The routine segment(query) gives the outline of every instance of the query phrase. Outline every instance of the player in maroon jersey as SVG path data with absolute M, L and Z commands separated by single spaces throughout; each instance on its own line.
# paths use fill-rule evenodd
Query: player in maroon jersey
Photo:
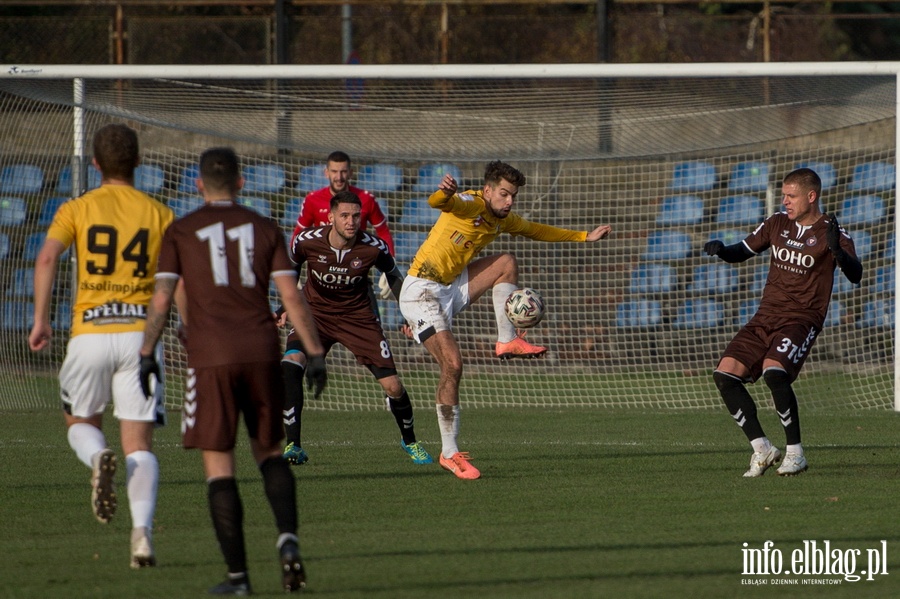
M 822 183 L 818 175 L 810 169 L 802 168 L 789 173 L 782 182 L 782 202 L 784 210 L 769 217 L 741 242 L 728 246 L 717 240 L 704 244 L 705 253 L 731 263 L 742 262 L 765 251 L 770 250 L 769 274 L 757 312 L 740 330 L 726 348 L 713 375 L 714 381 L 730 413 L 750 441 L 753 451 L 750 466 L 744 477 L 758 477 L 781 459 L 781 452 L 766 437 L 757 416 L 757 408 L 745 385 L 762 377 L 769 388 L 786 436 L 786 454 L 777 474 L 785 476 L 800 474 L 809 466 L 802 450 L 797 400 L 792 386 L 823 326 L 831 298 L 835 268 L 839 267 L 849 281 L 858 285 L 862 276 L 862 265 L 857 257 L 853 241 L 833 215 L 823 214 L 819 204 Z
M 174 222 L 163 238 L 154 293 L 150 303 L 141 354 L 141 384 L 147 394 L 151 376 L 159 372 L 152 350 L 167 322 L 169 310 L 179 282 L 184 286 L 177 296 L 179 312 L 187 324 L 188 377 L 182 415 L 183 447 L 201 449 L 208 488 L 208 499 L 215 532 L 228 567 L 228 579 L 210 590 L 211 594 L 242 595 L 250 593 L 242 523 L 242 508 L 235 477 L 236 432 L 241 414 L 249 433 L 251 450 L 262 475 L 279 534 L 276 544 L 280 555 L 284 589 L 292 591 L 305 587 L 305 575 L 298 547 L 295 479 L 281 455 L 283 383 L 279 368 L 280 341 L 268 300 L 269 281 L 273 280 L 309 354 L 307 376 L 319 395 L 326 383 L 324 352 L 306 302 L 296 289 L 296 275 L 288 257 L 282 232 L 273 222 L 233 202 L 243 184 L 237 156 L 231 148 L 212 148 L 201 155 L 198 188 L 206 201 L 201 208 Z
M 290 254 L 298 268 L 305 263 L 307 267 L 307 278 L 302 290 L 311 310 L 326 353 L 336 343 L 340 343 L 355 355 L 359 364 L 366 366 L 380 383 L 401 433 L 401 446 L 416 464 L 432 464 L 432 458 L 416 439 L 410 398 L 397 373 L 392 353 L 377 316 L 372 310 L 368 293 L 368 275 L 372 266 L 385 273 L 395 294 L 399 294 L 404 278 L 383 240 L 360 230 L 361 201 L 351 190 L 344 190 L 330 198 L 329 226 L 305 229 L 293 238 Z M 308 457 L 303 450 L 301 462 L 291 459 L 291 449 L 300 450 L 300 420 L 303 404 L 303 385 L 291 385 L 290 381 L 299 377 L 286 376 L 285 423 L 289 443 L 284 456 L 293 463 L 303 463 Z M 305 346 L 292 330 L 288 337 L 282 369 L 292 368 L 302 373 Z
M 394 256 L 394 244 L 386 216 L 372 193 L 349 184 L 353 174 L 351 159 L 344 151 L 334 151 L 327 156 L 324 174 L 329 182 L 328 186 L 312 192 L 305 197 L 291 237 L 292 241 L 298 233 L 308 228 L 326 226 L 330 224 L 331 198 L 336 194 L 343 191 L 352 191 L 360 199 L 360 230 L 366 231 L 370 223 L 373 227 L 375 234 L 385 242 L 390 254 Z M 302 397 L 299 406 L 290 401 L 286 406 L 284 421 L 288 429 L 289 442 L 284 451 L 285 458 L 293 464 L 299 465 L 308 461 L 308 456 L 300 444 L 299 433 L 299 422 Z M 290 352 L 286 352 L 282 367 L 286 387 L 290 390 L 297 389 L 302 393 L 303 375 L 302 366 L 296 360 L 289 358 Z M 383 300 L 390 300 L 391 290 L 386 274 L 379 276 L 377 296 Z M 377 300 L 370 288 L 369 293 L 371 309 L 377 312 Z

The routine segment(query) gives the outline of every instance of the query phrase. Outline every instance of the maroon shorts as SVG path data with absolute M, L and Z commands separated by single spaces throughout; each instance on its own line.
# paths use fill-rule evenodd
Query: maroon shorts
M 762 374 L 762 365 L 767 358 L 780 362 L 792 382 L 796 379 L 814 344 L 820 329 L 808 323 L 800 323 L 794 319 L 763 317 L 756 315 L 738 332 L 726 348 L 722 357 L 729 357 L 735 359 L 749 369 L 751 382 L 758 380 Z
M 380 324 L 372 312 L 367 311 L 352 318 L 348 315 L 340 317 L 315 314 L 314 316 L 318 332 L 326 354 L 334 344 L 339 343 L 353 353 L 359 364 L 367 366 L 375 372 L 391 372 L 396 375 L 396 369 L 391 350 Z M 286 350 L 304 350 L 293 328 L 287 337 Z
M 183 447 L 219 451 L 226 451 L 234 449 L 239 418 L 241 413 L 250 438 L 257 440 L 262 447 L 267 448 L 277 446 L 284 436 L 282 417 L 284 398 L 283 380 L 279 362 L 275 361 L 225 365 L 193 369 L 189 368 L 182 414 Z

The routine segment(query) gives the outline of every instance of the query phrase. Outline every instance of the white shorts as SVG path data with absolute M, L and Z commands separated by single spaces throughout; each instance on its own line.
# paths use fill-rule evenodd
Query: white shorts
M 446 285 L 433 281 L 412 276 L 406 276 L 399 298 L 400 310 L 411 329 L 415 340 L 420 343 L 438 332 L 451 329 L 453 317 L 467 308 L 469 304 L 468 279 L 467 268 L 450 284 Z
M 163 402 L 164 386 L 161 381 L 156 386 L 153 399 L 147 399 L 143 393 L 140 382 L 139 352 L 143 342 L 143 332 L 126 332 L 120 333 L 86 334 L 78 335 L 70 339 L 59 375 L 61 399 L 67 412 L 76 417 L 86 418 L 103 412 L 112 399 L 114 406 L 114 415 L 118 420 L 147 421 L 163 424 L 165 414 Z M 162 368 L 161 345 L 156 348 L 157 360 Z

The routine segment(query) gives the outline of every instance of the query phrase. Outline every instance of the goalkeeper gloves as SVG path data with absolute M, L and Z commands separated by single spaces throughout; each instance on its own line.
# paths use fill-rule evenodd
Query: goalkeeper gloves
M 140 356 L 140 379 L 142 391 L 147 399 L 150 399 L 154 396 L 150 386 L 150 376 L 154 374 L 157 384 L 161 379 L 160 368 L 154 356 Z
M 391 299 L 392 291 L 387 278 L 386 274 L 382 273 L 378 281 L 378 291 L 377 295 L 380 299 L 387 300 Z
M 324 356 L 309 356 L 307 361 L 306 370 L 306 379 L 310 390 L 315 389 L 314 394 L 314 398 L 319 398 L 327 383 L 327 376 L 326 365 Z
M 841 233 L 839 224 L 836 218 L 833 214 L 828 215 L 830 221 L 826 233 L 827 244 L 832 253 L 837 254 L 841 252 L 840 241 Z
M 724 244 L 719 240 L 708 241 L 704 246 L 704 250 L 708 256 L 717 256 L 720 251 L 724 248 Z

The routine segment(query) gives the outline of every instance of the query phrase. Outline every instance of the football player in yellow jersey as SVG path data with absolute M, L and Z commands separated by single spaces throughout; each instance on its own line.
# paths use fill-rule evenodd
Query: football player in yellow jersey
M 76 290 L 68 349 L 58 377 L 69 443 L 80 461 L 92 469 L 92 508 L 96 519 L 105 524 L 113 517 L 117 506 L 115 489 L 116 455 L 108 446 L 102 428 L 102 415 L 111 399 L 114 403 L 114 415 L 120 422 L 122 450 L 125 456 L 127 493 L 132 518 L 131 567 L 136 568 L 156 565 L 151 538 L 160 469 L 152 448 L 153 426 L 165 423 L 161 384 L 152 398 L 144 396 L 139 379 L 139 354 L 163 233 L 175 218 L 170 208 L 134 188 L 134 172 L 140 160 L 137 133 L 126 125 L 110 124 L 98 130 L 93 139 L 93 162 L 102 174 L 101 187 L 61 204 L 48 230 L 46 240 L 36 260 L 34 272 L 34 324 L 29 336 L 29 347 L 36 352 L 48 347 L 51 337 L 50 303 L 59 257 L 72 245 L 78 258 Z
M 523 173 L 505 163 L 496 160 L 486 166 L 483 189 L 457 194 L 457 183 L 450 174 L 444 176 L 437 191 L 427 200 L 432 207 L 441 210 L 441 214 L 413 259 L 399 299 L 400 308 L 416 341 L 422 343 L 440 366 L 440 376 L 436 393 L 437 413 L 442 440 L 441 466 L 463 479 L 478 479 L 481 473 L 469 461 L 469 454 L 459 451 L 457 441 L 459 426 L 459 388 L 463 362 L 460 349 L 451 331 L 452 319 L 490 289 L 498 330 L 496 353 L 501 359 L 540 357 L 547 349 L 529 344 L 505 316 L 505 300 L 518 286 L 518 265 L 514 254 L 501 253 L 473 259 L 502 232 L 548 242 L 593 242 L 607 237 L 611 231 L 610 225 L 601 225 L 588 232 L 563 229 L 527 221 L 511 210 L 520 188 L 527 182 Z

